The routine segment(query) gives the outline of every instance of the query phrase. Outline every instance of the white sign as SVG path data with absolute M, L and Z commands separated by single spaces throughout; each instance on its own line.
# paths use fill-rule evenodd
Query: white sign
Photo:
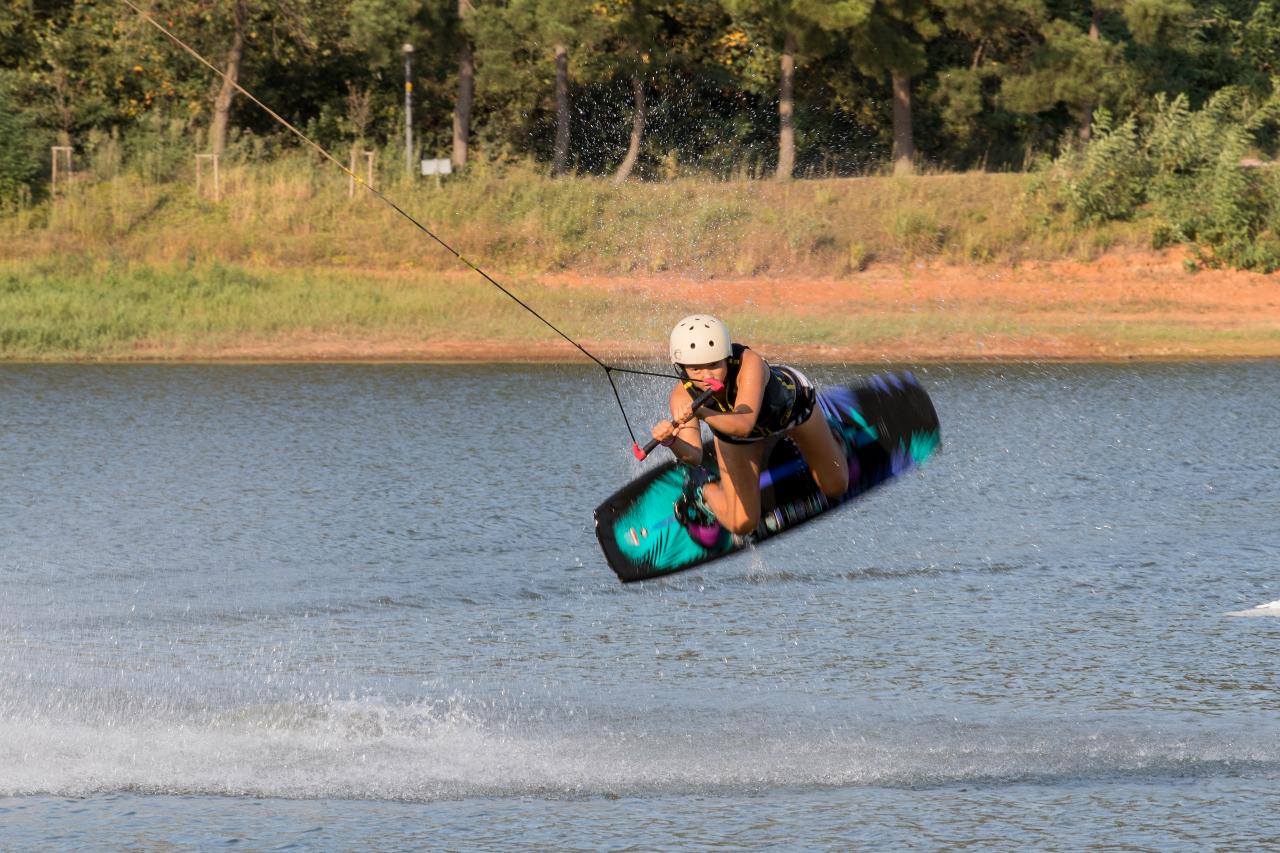
M 450 158 L 443 158 L 441 159 L 425 159 L 421 161 L 421 175 L 452 174 L 452 164 Z

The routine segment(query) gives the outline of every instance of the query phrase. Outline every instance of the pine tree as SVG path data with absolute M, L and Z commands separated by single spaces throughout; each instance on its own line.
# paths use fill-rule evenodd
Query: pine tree
M 472 113 L 474 102 L 474 76 L 475 72 L 473 47 L 471 35 L 466 28 L 466 22 L 473 6 L 472 0 L 457 0 L 457 16 L 462 25 L 459 29 L 463 32 L 458 44 L 458 94 L 453 116 L 453 139 L 451 161 L 454 169 L 463 169 L 467 163 L 470 138 Z
M 799 11 L 797 0 L 724 0 L 725 6 L 737 23 L 745 29 L 761 36 L 779 48 L 778 101 L 779 126 L 777 160 L 775 180 L 790 180 L 794 172 L 796 155 L 794 118 L 795 108 L 795 72 L 800 33 L 814 24 Z
M 1037 47 L 1028 53 L 1020 67 L 1004 79 L 1001 92 L 1004 105 L 1022 113 L 1042 113 L 1063 105 L 1073 117 L 1080 140 L 1087 142 L 1091 136 L 1093 112 L 1101 105 L 1115 112 L 1122 93 L 1132 90 L 1133 85 L 1123 46 L 1109 32 L 1109 9 L 1100 4 L 1113 0 L 1096 0 L 1059 10 L 1061 16 L 1044 20 L 1039 27 Z
M 476 33 L 489 84 L 511 93 L 527 87 L 537 91 L 543 87 L 547 68 L 553 68 L 553 100 L 555 116 L 555 133 L 552 151 L 552 174 L 558 175 L 569 171 L 571 120 L 571 68 L 588 64 L 605 33 L 605 20 L 598 11 L 578 0 L 511 0 L 505 5 L 489 4 L 478 7 L 471 18 L 471 30 Z
M 938 34 L 941 30 L 931 16 L 932 8 L 923 0 L 798 0 L 797 9 L 821 28 L 837 34 L 848 40 L 855 65 L 865 74 L 890 78 L 893 100 L 893 159 L 895 173 L 904 174 L 914 172 L 915 150 L 913 123 L 912 79 L 927 69 L 924 43 Z
M 1007 162 L 1019 154 L 1025 155 L 1025 145 L 1034 144 L 1043 125 L 1012 112 L 1000 102 L 999 93 L 1003 79 L 1020 64 L 1031 45 L 1027 35 L 1037 32 L 1047 14 L 1042 0 L 935 0 L 945 33 L 930 44 L 930 65 L 936 70 L 928 96 L 939 126 L 934 143 L 938 149 L 950 149 L 951 161 L 964 168 L 975 161 L 985 162 L 995 148 L 996 159 Z

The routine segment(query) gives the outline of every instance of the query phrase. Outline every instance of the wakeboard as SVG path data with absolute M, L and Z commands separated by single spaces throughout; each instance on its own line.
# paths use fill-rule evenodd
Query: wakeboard
M 840 498 L 831 500 L 821 493 L 796 445 L 787 437 L 770 438 L 761 475 L 761 522 L 749 536 L 734 536 L 724 531 L 708 546 L 692 536 L 676 516 L 675 504 L 682 492 L 685 476 L 682 466 L 673 460 L 642 474 L 603 502 L 595 511 L 596 532 L 606 560 L 622 582 L 634 582 L 669 575 L 727 555 L 777 535 L 864 494 L 876 486 L 927 460 L 940 446 L 940 425 L 932 401 L 916 377 L 907 371 L 874 376 L 862 382 L 825 389 L 817 394 L 821 412 L 846 452 L 850 476 L 848 491 Z M 704 444 L 703 466 L 718 477 L 712 440 Z

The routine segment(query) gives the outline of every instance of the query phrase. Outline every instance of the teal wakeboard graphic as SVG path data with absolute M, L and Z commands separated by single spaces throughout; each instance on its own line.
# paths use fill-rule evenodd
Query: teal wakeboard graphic
M 747 537 L 734 537 L 724 531 L 708 546 L 692 537 L 674 513 L 684 482 L 684 468 L 672 460 L 639 476 L 601 504 L 595 511 L 596 532 L 608 563 L 624 583 L 669 575 L 726 555 L 790 529 L 834 507 L 843 504 L 928 459 L 941 445 L 939 422 L 932 401 L 913 374 L 904 372 L 876 375 L 856 385 L 838 386 L 818 392 L 819 408 L 846 451 L 851 484 L 843 497 L 832 501 L 820 492 L 796 446 L 787 438 L 771 439 L 761 477 L 761 521 Z M 718 475 L 711 441 L 704 444 L 704 467 Z

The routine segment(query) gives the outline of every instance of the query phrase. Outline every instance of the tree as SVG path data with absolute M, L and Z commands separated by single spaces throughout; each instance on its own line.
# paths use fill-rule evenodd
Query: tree
M 1073 13 L 1067 17 L 1047 18 L 1039 27 L 1039 44 L 1003 82 L 1002 97 L 1005 104 L 1020 112 L 1029 113 L 1043 112 L 1061 105 L 1067 109 L 1076 125 L 1079 138 L 1087 142 L 1091 136 L 1093 112 L 1101 105 L 1113 110 L 1122 91 L 1131 87 L 1123 46 L 1103 33 L 1103 8 L 1098 1 L 1066 11 Z
M 652 69 L 654 56 L 661 49 L 656 39 L 657 27 L 652 13 L 651 0 L 626 0 L 618 13 L 611 17 L 618 44 L 617 52 L 618 68 L 629 81 L 633 100 L 632 124 L 627 151 L 613 178 L 615 184 L 622 184 L 629 178 L 637 162 L 645 129 L 647 110 L 646 80 Z
M 29 61 L 37 52 L 37 45 L 34 37 L 38 25 L 31 4 L 25 0 L 0 0 L 0 68 L 16 68 Z
M 454 167 L 460 169 L 466 166 L 471 128 L 471 121 L 474 102 L 474 78 L 475 70 L 472 40 L 465 26 L 467 19 L 473 8 L 471 0 L 458 0 L 457 11 L 458 18 L 462 25 L 458 48 L 458 93 L 453 118 L 453 143 L 451 160 Z
M 925 94 L 938 126 L 934 134 L 936 150 L 947 151 L 951 162 L 962 168 L 976 161 L 985 163 L 994 152 L 995 160 L 1005 163 L 1021 162 L 1026 155 L 1026 147 L 1057 136 L 1057 129 L 1049 127 L 1044 121 L 1011 111 L 1000 97 L 1001 82 L 1036 48 L 1039 30 L 1048 15 L 1043 0 L 934 0 L 941 14 L 944 33 L 929 44 L 929 64 L 936 72 Z
M 775 44 L 780 45 L 778 85 L 778 107 L 779 125 L 777 163 L 775 174 L 776 180 L 791 180 L 795 166 L 795 73 L 799 31 L 812 25 L 799 8 L 803 6 L 803 0 L 725 0 L 726 7 L 741 26 L 760 31 Z
M 824 30 L 840 34 L 849 40 L 855 65 L 865 74 L 890 78 L 893 100 L 893 145 L 892 158 L 896 174 L 914 172 L 915 147 L 913 127 L 911 79 L 927 69 L 924 43 L 938 34 L 939 28 L 931 16 L 933 9 L 925 0 L 802 0 L 798 8 Z
M 775 180 L 790 180 L 794 171 L 795 161 L 794 126 L 794 91 L 796 43 L 796 34 L 791 28 L 784 33 L 781 61 L 779 93 L 779 146 L 778 163 L 775 173 Z
M 316 87 L 337 98 L 342 91 L 314 73 L 318 58 L 333 51 L 345 22 L 346 5 L 339 0 L 155 0 L 149 13 L 218 68 L 209 127 L 208 146 L 214 154 L 224 153 L 233 123 L 237 87 L 242 80 L 252 80 L 246 88 L 281 112 L 289 113 L 288 104 L 298 103 L 316 108 L 310 93 Z M 193 66 L 180 48 L 167 46 L 171 68 L 191 68 L 186 77 L 196 86 L 208 86 L 208 75 L 201 67 Z M 269 116 L 252 114 L 262 127 L 273 121 Z M 150 28 L 145 29 L 148 38 L 162 44 Z
M 232 0 L 232 11 L 231 43 L 227 51 L 223 74 L 215 102 L 209 136 L 211 152 L 216 156 L 223 154 L 225 149 L 230 111 L 239 77 L 249 20 L 245 0 Z
M 138 83 L 135 74 L 125 68 L 127 50 L 122 50 L 121 41 L 128 42 L 127 29 L 114 9 L 105 9 L 84 0 L 52 6 L 45 14 L 28 19 L 26 34 L 33 52 L 20 62 L 16 98 L 27 103 L 35 122 L 56 131 L 60 144 L 70 145 L 80 132 L 94 127 L 108 129 L 124 120 L 128 112 L 129 101 L 138 97 Z
M 41 170 L 34 148 L 34 134 L 29 115 L 17 109 L 12 71 L 0 71 L 0 209 L 13 200 L 19 198 Z
M 571 127 L 571 67 L 581 73 L 591 62 L 591 55 L 605 34 L 603 17 L 596 8 L 577 0 L 511 0 L 506 5 L 488 4 L 474 11 L 469 26 L 476 35 L 480 58 L 485 68 L 485 84 L 510 97 L 522 88 L 545 94 L 548 67 L 552 70 L 552 88 L 555 129 L 552 151 L 552 175 L 559 175 L 569 170 Z
M 352 140 L 369 132 L 384 139 L 397 138 L 403 121 L 402 44 L 414 45 L 412 98 L 414 103 L 415 129 L 424 146 L 441 152 L 452 145 L 452 114 L 457 106 L 456 49 L 462 34 L 462 23 L 456 15 L 456 4 L 422 0 L 353 0 L 347 13 L 334 15 L 342 26 L 330 65 L 329 79 L 341 89 L 361 96 L 343 103 L 340 109 L 344 117 L 338 130 Z M 363 93 L 368 93 L 368 125 L 361 121 Z

